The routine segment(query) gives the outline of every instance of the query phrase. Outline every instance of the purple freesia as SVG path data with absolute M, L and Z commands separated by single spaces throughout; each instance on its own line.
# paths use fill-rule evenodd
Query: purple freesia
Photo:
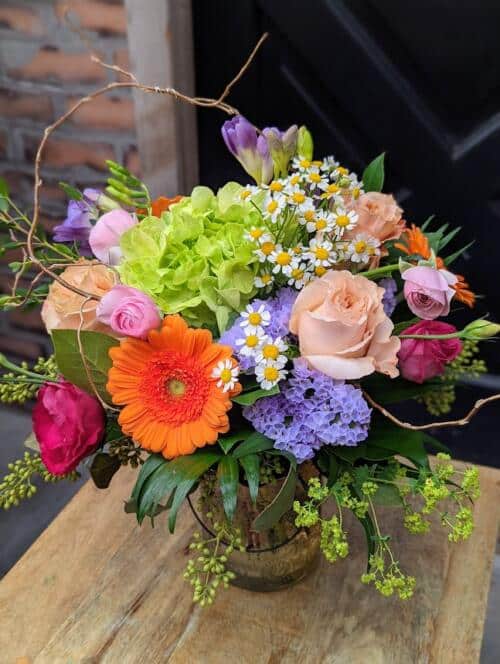
M 267 183 L 273 178 L 273 161 L 269 149 L 267 140 L 263 134 L 259 135 L 255 127 L 247 120 L 242 116 L 238 115 L 224 123 L 221 131 L 225 143 L 230 152 L 235 156 L 248 174 L 255 180 L 257 184 Z
M 296 153 L 297 149 L 298 129 L 297 125 L 293 125 L 283 132 L 274 127 L 264 128 L 262 133 L 266 138 L 274 166 L 274 173 L 275 177 L 283 177 L 287 176 L 289 163 Z
M 80 200 L 70 200 L 67 209 L 67 216 L 64 221 L 53 229 L 53 238 L 56 242 L 67 243 L 77 243 L 80 253 L 84 255 L 92 255 L 89 243 L 89 236 L 92 226 L 91 219 L 97 217 L 97 212 L 96 203 L 102 193 L 98 190 L 88 188 L 83 191 L 83 198 Z

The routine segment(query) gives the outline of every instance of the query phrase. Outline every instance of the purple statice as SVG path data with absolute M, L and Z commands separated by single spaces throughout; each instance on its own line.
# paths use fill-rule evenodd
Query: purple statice
M 385 291 L 382 300 L 384 311 L 389 318 L 391 316 L 396 306 L 396 302 L 397 284 L 395 280 L 390 277 L 379 280 L 379 286 L 385 289 Z
M 275 448 L 293 453 L 299 463 L 313 457 L 315 451 L 324 445 L 336 445 L 355 446 L 367 438 L 371 412 L 359 389 L 342 381 L 337 381 L 315 370 L 308 368 L 304 360 L 300 359 L 294 361 L 294 367 L 291 378 L 283 385 L 280 395 L 261 399 L 243 410 L 244 415 L 252 424 L 256 430 L 274 440 Z
M 70 200 L 67 209 L 67 216 L 63 222 L 54 228 L 53 233 L 53 238 L 56 242 L 67 243 L 77 243 L 80 253 L 84 255 L 92 255 L 89 243 L 89 236 L 92 225 L 90 220 L 96 216 L 96 208 L 95 203 L 102 192 L 88 188 L 83 191 L 83 198 L 80 200 Z

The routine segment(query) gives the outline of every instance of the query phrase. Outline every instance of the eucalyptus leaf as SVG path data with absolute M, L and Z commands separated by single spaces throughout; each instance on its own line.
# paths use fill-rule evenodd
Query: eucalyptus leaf
M 253 528 L 257 531 L 262 531 L 267 530 L 274 526 L 280 519 L 292 506 L 295 495 L 297 480 L 297 470 L 295 466 L 290 465 L 287 476 L 279 492 L 271 503 L 258 515 L 253 524 Z
M 272 396 L 280 393 L 279 385 L 275 385 L 275 386 L 268 390 L 258 389 L 240 394 L 232 398 L 232 401 L 240 405 L 247 406 L 251 406 L 258 400 L 262 398 Z
M 380 192 L 383 187 L 385 175 L 384 168 L 384 163 L 385 153 L 382 153 L 373 160 L 365 169 L 362 176 L 363 187 L 366 192 Z
M 231 456 L 224 456 L 219 463 L 217 471 L 217 477 L 221 491 L 224 510 L 229 520 L 233 519 L 237 503 L 237 497 L 239 481 L 239 465 L 237 460 Z
M 86 363 L 94 384 L 102 399 L 109 400 L 109 395 L 106 390 L 106 385 L 108 378 L 108 372 L 112 365 L 109 350 L 119 344 L 118 340 L 113 337 L 93 331 L 81 331 L 80 336 L 83 352 L 86 359 Z M 79 350 L 77 332 L 76 330 L 52 330 L 52 339 L 58 368 L 65 379 L 93 395 L 94 391 L 88 379 L 84 364 Z

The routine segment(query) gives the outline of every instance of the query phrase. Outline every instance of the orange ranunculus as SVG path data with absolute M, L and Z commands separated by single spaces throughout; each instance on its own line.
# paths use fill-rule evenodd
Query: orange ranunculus
M 122 341 L 120 346 L 110 349 L 110 356 L 113 361 L 108 377 L 107 389 L 112 396 L 113 403 L 124 406 L 118 420 L 123 432 L 133 438 L 145 449 L 158 453 L 169 459 L 193 453 L 197 448 L 216 443 L 219 434 L 229 431 L 229 422 L 227 412 L 232 406 L 231 397 L 241 391 L 240 383 L 236 383 L 232 390 L 225 391 L 219 387 L 213 373 L 216 366 L 232 357 L 232 350 L 229 346 L 213 343 L 209 330 L 189 328 L 180 315 L 171 315 L 164 318 L 162 329 L 149 332 L 147 341 L 129 338 Z
M 408 255 L 417 255 L 426 260 L 430 258 L 431 253 L 428 239 L 420 228 L 413 224 L 412 224 L 410 229 L 406 229 L 401 238 L 401 242 L 394 243 L 394 247 Z

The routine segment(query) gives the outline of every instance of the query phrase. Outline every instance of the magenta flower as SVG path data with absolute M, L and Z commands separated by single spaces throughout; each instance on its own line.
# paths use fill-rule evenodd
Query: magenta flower
M 447 364 L 455 359 L 460 353 L 462 349 L 462 342 L 457 338 L 450 339 L 401 339 L 401 346 L 398 356 L 401 375 L 406 379 L 417 383 L 421 383 L 443 373 Z M 405 329 L 401 334 L 436 335 L 450 334 L 457 331 L 454 326 L 443 322 L 424 320 Z
M 137 219 L 126 211 L 122 209 L 114 209 L 101 216 L 95 225 L 91 230 L 89 236 L 89 242 L 91 250 L 98 260 L 108 265 L 117 265 L 120 261 L 122 254 L 120 246 L 120 241 L 121 235 L 132 227 L 137 224 Z
M 242 116 L 238 115 L 232 119 L 225 122 L 222 128 L 222 135 L 226 145 L 230 151 L 238 160 L 248 174 L 254 179 L 257 184 L 265 184 L 269 183 L 273 176 L 273 161 L 271 157 L 267 141 L 264 135 L 259 135 L 255 127 L 247 120 Z
M 450 286 L 449 282 L 442 273 L 442 271 L 426 266 L 417 266 L 405 270 L 402 274 L 402 278 L 405 282 L 404 287 L 404 294 L 409 308 L 415 315 L 422 319 L 431 320 L 441 316 L 445 316 L 449 314 L 450 306 L 450 302 L 455 292 Z
M 40 446 L 40 452 L 43 463 L 53 475 L 63 475 L 75 469 L 82 459 L 93 453 L 101 440 L 105 429 L 105 414 L 98 400 L 69 382 L 61 381 L 57 383 L 47 383 L 39 390 L 32 417 L 34 433 Z
M 158 308 L 149 296 L 134 288 L 118 284 L 105 294 L 97 305 L 96 312 L 98 320 L 108 326 L 119 335 L 146 339 L 149 331 L 158 328 L 162 321 Z

